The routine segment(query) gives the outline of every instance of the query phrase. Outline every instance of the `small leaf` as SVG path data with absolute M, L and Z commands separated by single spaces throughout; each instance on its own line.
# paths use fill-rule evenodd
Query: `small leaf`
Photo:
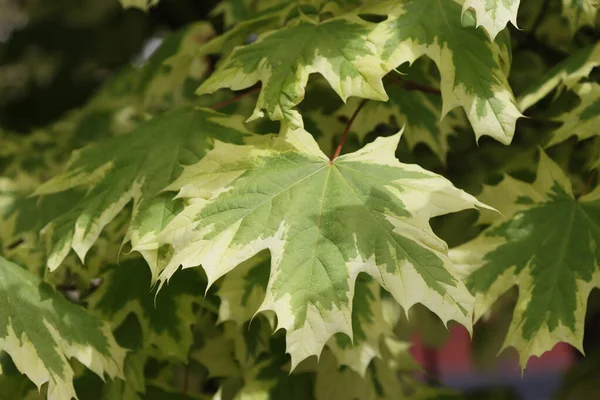
M 197 94 L 211 93 L 226 87 L 235 90 L 248 88 L 261 81 L 262 87 L 255 110 L 249 120 L 253 120 L 262 117 L 265 110 L 269 118 L 276 120 L 286 120 L 294 127 L 303 127 L 301 116 L 294 108 L 304 99 L 306 85 L 310 74 L 319 73 L 324 76 L 337 94 L 344 100 L 351 96 L 355 96 L 383 100 L 387 99 L 381 79 L 387 71 L 383 70 L 374 44 L 370 42 L 368 36 L 376 26 L 357 17 L 348 16 L 328 20 L 320 23 L 304 17 L 281 29 L 261 35 L 256 42 L 246 46 L 238 47 L 198 89 Z

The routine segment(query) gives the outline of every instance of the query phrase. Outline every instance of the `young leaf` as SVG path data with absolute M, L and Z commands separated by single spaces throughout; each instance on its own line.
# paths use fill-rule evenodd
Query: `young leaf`
M 278 324 L 287 330 L 287 346 L 294 366 L 311 355 L 318 355 L 331 336 L 339 332 L 352 336 L 351 314 L 356 276 L 361 272 L 370 273 L 406 310 L 416 303 L 422 303 L 438 314 L 444 322 L 453 319 L 471 328 L 471 296 L 461 282 L 455 278 L 452 266 L 446 256 L 447 245 L 433 234 L 428 222 L 431 217 L 483 205 L 469 195 L 453 187 L 450 182 L 417 166 L 400 163 L 394 155 L 401 134 L 379 139 L 357 152 L 342 156 L 331 162 L 319 149 L 311 135 L 302 129 L 288 131 L 280 138 L 263 137 L 254 145 L 238 146 L 219 142 L 198 164 L 188 167 L 170 189 L 179 191 L 178 197 L 194 200 L 160 233 L 159 242 L 173 245 L 174 256 L 158 279 L 167 280 L 182 264 L 184 268 L 202 265 L 211 284 L 245 260 L 264 249 L 270 249 L 272 259 L 267 294 L 260 310 L 274 310 L 278 318 Z
M 488 196 L 492 203 L 505 217 L 494 224 L 473 241 L 450 251 L 451 258 L 465 271 L 472 271 L 467 280 L 468 286 L 475 295 L 475 318 L 480 318 L 502 294 L 515 285 L 519 286 L 519 296 L 508 333 L 502 347 L 516 347 L 523 369 L 530 356 L 538 356 L 554 347 L 556 343 L 564 341 L 582 351 L 583 328 L 587 299 L 592 288 L 600 286 L 600 188 L 577 200 L 573 198 L 570 181 L 560 169 L 545 153 L 541 152 L 537 178 L 532 186 L 507 176 L 497 187 L 488 188 L 488 194 L 496 194 L 495 198 Z
M 470 8 L 474 10 L 477 17 L 477 26 L 483 26 L 494 41 L 500 31 L 504 29 L 509 21 L 517 27 L 517 17 L 520 0 L 466 0 L 463 5 L 463 13 Z
M 292 127 L 303 127 L 301 115 L 293 108 L 303 100 L 309 75 L 313 73 L 319 73 L 324 76 L 338 95 L 343 99 L 353 96 L 382 100 L 387 99 L 381 80 L 385 72 L 377 55 L 377 47 L 369 40 L 369 36 L 377 25 L 352 16 L 331 19 L 324 22 L 317 22 L 304 16 L 284 28 L 263 34 L 256 42 L 246 46 L 238 47 L 198 89 L 197 94 L 211 93 L 222 88 L 237 90 L 248 88 L 261 81 L 262 87 L 254 112 L 248 120 L 253 120 L 262 117 L 265 110 L 269 118 L 276 120 L 287 120 Z
M 551 146 L 566 140 L 572 135 L 576 135 L 580 141 L 600 134 L 600 84 L 594 83 L 584 83 L 574 90 L 579 95 L 581 102 L 576 108 L 565 113 L 556 118 L 564 124 L 554 132 L 552 138 L 546 146 Z
M 588 76 L 593 69 L 600 64 L 600 43 L 593 46 L 589 46 L 575 53 L 553 68 L 537 82 L 528 89 L 519 97 L 518 101 L 519 109 L 523 112 L 535 104 L 556 88 L 564 86 L 567 89 L 571 89 L 580 81 Z
M 507 68 L 510 63 L 510 49 L 506 40 L 491 41 L 484 31 L 471 27 L 463 27 L 461 6 L 452 0 L 389 0 L 368 10 L 369 12 L 389 15 L 388 20 L 382 23 L 374 37 L 382 50 L 381 57 L 385 60 L 388 71 L 405 62 L 411 62 L 423 55 L 427 55 L 437 64 L 441 77 L 441 89 L 443 101 L 443 115 L 457 106 L 463 106 L 477 138 L 487 134 L 505 144 L 510 143 L 514 134 L 516 121 L 521 115 L 507 80 Z M 469 19 L 469 14 L 465 14 L 465 18 Z
M 0 257 L 0 350 L 8 353 L 19 370 L 27 376 L 39 388 L 48 381 L 48 399 L 62 400 L 76 397 L 72 381 L 74 374 L 69 363 L 69 358 L 74 357 L 99 376 L 122 377 L 125 350 L 119 347 L 113 337 L 109 326 L 91 316 L 82 308 L 70 302 L 47 285 L 19 266 Z
M 81 186 L 90 188 L 86 194 L 73 209 L 54 220 L 47 228 L 51 248 L 47 264 L 50 270 L 56 270 L 72 247 L 82 261 L 105 225 L 115 217 L 128 202 L 133 201 L 133 210 L 128 233 L 134 251 L 139 251 L 146 259 L 155 277 L 159 254 L 157 247 L 147 246 L 169 221 L 177 210 L 178 203 L 172 201 L 172 195 L 160 192 L 177 177 L 181 170 L 181 164 L 191 164 L 197 162 L 210 146 L 213 137 L 240 143 L 246 132 L 239 119 L 217 113 L 211 110 L 182 107 L 147 122 L 128 135 L 117 136 L 77 151 L 69 163 L 67 172 L 55 177 L 38 188 L 36 195 L 54 193 Z

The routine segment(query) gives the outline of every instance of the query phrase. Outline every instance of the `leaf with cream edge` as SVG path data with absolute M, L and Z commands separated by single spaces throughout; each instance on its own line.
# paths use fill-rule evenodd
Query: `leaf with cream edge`
M 575 53 L 553 68 L 536 83 L 529 88 L 519 97 L 518 101 L 519 109 L 523 112 L 538 102 L 553 90 L 557 88 L 569 90 L 573 88 L 583 79 L 589 76 L 592 70 L 600 64 L 600 43 L 593 46 L 589 46 Z
M 600 136 L 600 84 L 594 83 L 583 83 L 574 90 L 579 95 L 581 102 L 577 107 L 563 114 L 556 119 L 564 124 L 554 131 L 551 139 L 547 145 L 548 147 L 567 140 L 570 136 L 576 135 L 580 141 L 595 136 Z
M 92 317 L 81 307 L 72 303 L 23 268 L 0 257 L 0 350 L 8 353 L 19 370 L 26 375 L 39 388 L 48 381 L 48 399 L 57 400 L 70 399 L 76 396 L 72 381 L 74 374 L 68 359 L 74 357 L 100 377 L 107 375 L 114 378 L 123 376 L 123 364 L 126 352 L 115 343 L 109 326 L 100 320 Z
M 517 108 L 515 99 L 507 79 L 511 56 L 509 42 L 506 37 L 499 36 L 494 42 L 481 30 L 474 27 L 463 27 L 461 5 L 452 0 L 389 0 L 363 10 L 364 12 L 382 15 L 388 15 L 388 19 L 380 24 L 377 31 L 371 37 L 376 40 L 387 72 L 406 62 L 411 63 L 425 54 L 437 64 L 441 77 L 441 90 L 443 101 L 442 115 L 459 106 L 463 107 L 474 130 L 477 139 L 486 134 L 505 144 L 509 144 L 512 140 L 517 119 L 522 116 Z M 466 12 L 463 19 L 470 20 L 467 25 L 475 25 L 471 15 Z
M 515 26 L 517 26 L 517 17 L 520 0 L 465 0 L 463 6 L 463 14 L 470 8 L 474 9 L 477 19 L 477 26 L 483 26 L 494 41 L 499 32 L 503 30 L 510 21 Z
M 498 186 L 486 188 L 490 204 L 498 209 L 504 217 L 490 226 L 476 239 L 450 251 L 450 256 L 460 270 L 468 274 L 467 285 L 475 296 L 475 318 L 479 319 L 501 295 L 515 285 L 519 287 L 519 295 L 510 327 L 502 348 L 513 347 L 518 351 L 523 370 L 530 356 L 538 356 L 551 349 L 559 342 L 566 342 L 582 351 L 584 322 L 587 300 L 592 287 L 600 287 L 600 187 L 577 200 L 573 198 L 570 181 L 559 167 L 542 151 L 540 157 L 536 182 L 531 185 L 506 176 Z
M 595 26 L 596 15 L 600 6 L 599 0 L 562 0 L 562 14 L 567 20 L 572 31 L 575 32 L 585 26 Z
M 254 139 L 255 144 L 239 146 L 220 142 L 198 164 L 187 167 L 170 189 L 179 191 L 178 197 L 187 199 L 192 203 L 173 219 L 159 236 L 159 242 L 171 244 L 174 255 L 159 277 L 162 285 L 182 264 L 184 268 L 202 265 L 211 284 L 259 251 L 269 249 L 272 259 L 267 294 L 259 310 L 273 310 L 278 318 L 278 327 L 287 330 L 287 351 L 291 354 L 293 367 L 310 355 L 318 355 L 325 344 L 334 334 L 341 332 L 353 337 L 351 317 L 356 275 L 366 272 L 377 280 L 406 310 L 416 303 L 422 303 L 440 316 L 444 323 L 452 319 L 471 329 L 472 296 L 454 274 L 445 243 L 432 232 L 428 222 L 432 217 L 483 205 L 442 177 L 414 165 L 402 164 L 393 156 L 401 135 L 378 139 L 359 151 L 339 157 L 331 164 L 308 132 L 298 129 L 287 131 L 279 137 L 263 137 Z
M 285 120 L 294 128 L 303 126 L 302 119 L 298 111 L 293 108 L 304 99 L 306 85 L 310 74 L 319 73 L 324 76 L 337 94 L 344 100 L 351 96 L 382 100 L 387 99 L 381 79 L 386 74 L 377 55 L 378 50 L 369 37 L 377 25 L 363 20 L 355 16 L 349 16 L 330 19 L 319 23 L 302 14 L 299 18 L 284 28 L 261 35 L 255 43 L 237 48 L 221 63 L 217 69 L 198 89 L 197 94 L 211 93 L 222 88 L 240 90 L 250 87 L 260 81 L 262 86 L 256 106 L 248 121 L 263 117 L 265 111 L 269 118 L 275 120 Z
M 208 109 L 198 109 L 183 107 L 148 121 L 130 134 L 114 137 L 75 152 L 64 174 L 56 176 L 38 188 L 36 194 L 40 195 L 65 191 L 75 187 L 89 187 L 88 191 L 73 209 L 57 218 L 44 229 L 49 238 L 50 251 L 47 263 L 49 269 L 55 271 L 72 248 L 82 260 L 105 226 L 132 200 L 133 206 L 131 221 L 127 234 L 134 251 L 140 251 L 150 266 L 155 281 L 160 254 L 154 239 L 177 211 L 181 203 L 172 201 L 172 194 L 160 192 L 173 181 L 181 171 L 181 165 L 192 164 L 198 161 L 211 145 L 213 137 L 240 143 L 247 134 L 240 118 L 224 115 Z

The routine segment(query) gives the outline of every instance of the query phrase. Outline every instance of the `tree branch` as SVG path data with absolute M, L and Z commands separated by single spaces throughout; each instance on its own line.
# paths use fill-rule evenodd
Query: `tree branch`
M 258 85 L 241 93 L 238 95 L 211 106 L 212 109 L 217 110 L 221 108 L 225 107 L 241 99 L 257 92 L 261 89 L 261 85 Z

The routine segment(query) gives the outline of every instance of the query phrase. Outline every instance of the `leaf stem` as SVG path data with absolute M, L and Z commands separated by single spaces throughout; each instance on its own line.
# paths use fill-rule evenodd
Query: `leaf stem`
M 343 146 L 346 140 L 351 127 L 354 121 L 363 107 L 366 103 L 368 99 L 363 99 L 358 106 L 349 120 L 346 126 L 339 143 L 334 154 L 329 161 L 331 165 L 340 154 Z
M 213 105 L 210 108 L 217 110 L 221 108 L 225 107 L 241 99 L 257 92 L 261 89 L 261 85 L 258 85 L 241 93 L 238 95 Z

